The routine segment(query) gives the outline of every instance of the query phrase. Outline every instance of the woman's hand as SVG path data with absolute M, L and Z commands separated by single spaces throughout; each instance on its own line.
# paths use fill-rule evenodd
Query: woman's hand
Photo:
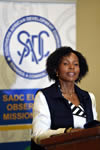
M 82 130 L 84 129 L 79 128 L 75 128 L 69 127 L 71 128 L 65 129 L 64 133 L 70 133 L 77 132 Z

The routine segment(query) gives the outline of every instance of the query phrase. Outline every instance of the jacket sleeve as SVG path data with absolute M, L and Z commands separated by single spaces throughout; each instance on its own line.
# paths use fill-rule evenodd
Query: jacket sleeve
M 95 97 L 93 93 L 89 92 L 89 94 L 91 98 L 92 104 L 92 108 L 94 120 L 97 120 L 97 116 L 96 105 L 96 101 Z
M 33 110 L 33 115 L 32 130 L 32 138 L 35 142 L 35 143 L 39 144 L 40 142 L 40 140 L 50 137 L 52 135 L 61 134 L 59 133 L 64 133 L 65 128 L 60 128 L 56 130 L 52 130 L 50 129 L 51 125 L 51 118 L 47 102 L 46 101 L 45 97 L 41 91 L 39 91 L 36 96 L 34 101 Z

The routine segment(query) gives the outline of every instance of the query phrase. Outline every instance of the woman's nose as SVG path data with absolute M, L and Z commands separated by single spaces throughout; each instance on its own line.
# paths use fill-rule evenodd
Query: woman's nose
M 74 68 L 74 65 L 73 64 L 69 64 L 69 68 L 72 69 Z

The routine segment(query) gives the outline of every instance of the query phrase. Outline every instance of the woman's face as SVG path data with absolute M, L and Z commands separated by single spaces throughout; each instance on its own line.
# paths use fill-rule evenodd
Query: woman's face
M 59 80 L 71 82 L 74 82 L 79 76 L 80 70 L 78 57 L 73 53 L 70 53 L 69 56 L 64 56 L 62 59 L 60 65 L 59 63 L 58 72 L 57 70 Z

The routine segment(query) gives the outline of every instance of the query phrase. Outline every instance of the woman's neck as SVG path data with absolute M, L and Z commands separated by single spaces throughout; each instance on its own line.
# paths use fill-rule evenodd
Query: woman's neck
M 74 82 L 68 82 L 60 81 L 60 88 L 63 94 L 64 92 L 64 94 L 67 93 L 65 94 L 70 94 L 75 93 L 74 84 Z

